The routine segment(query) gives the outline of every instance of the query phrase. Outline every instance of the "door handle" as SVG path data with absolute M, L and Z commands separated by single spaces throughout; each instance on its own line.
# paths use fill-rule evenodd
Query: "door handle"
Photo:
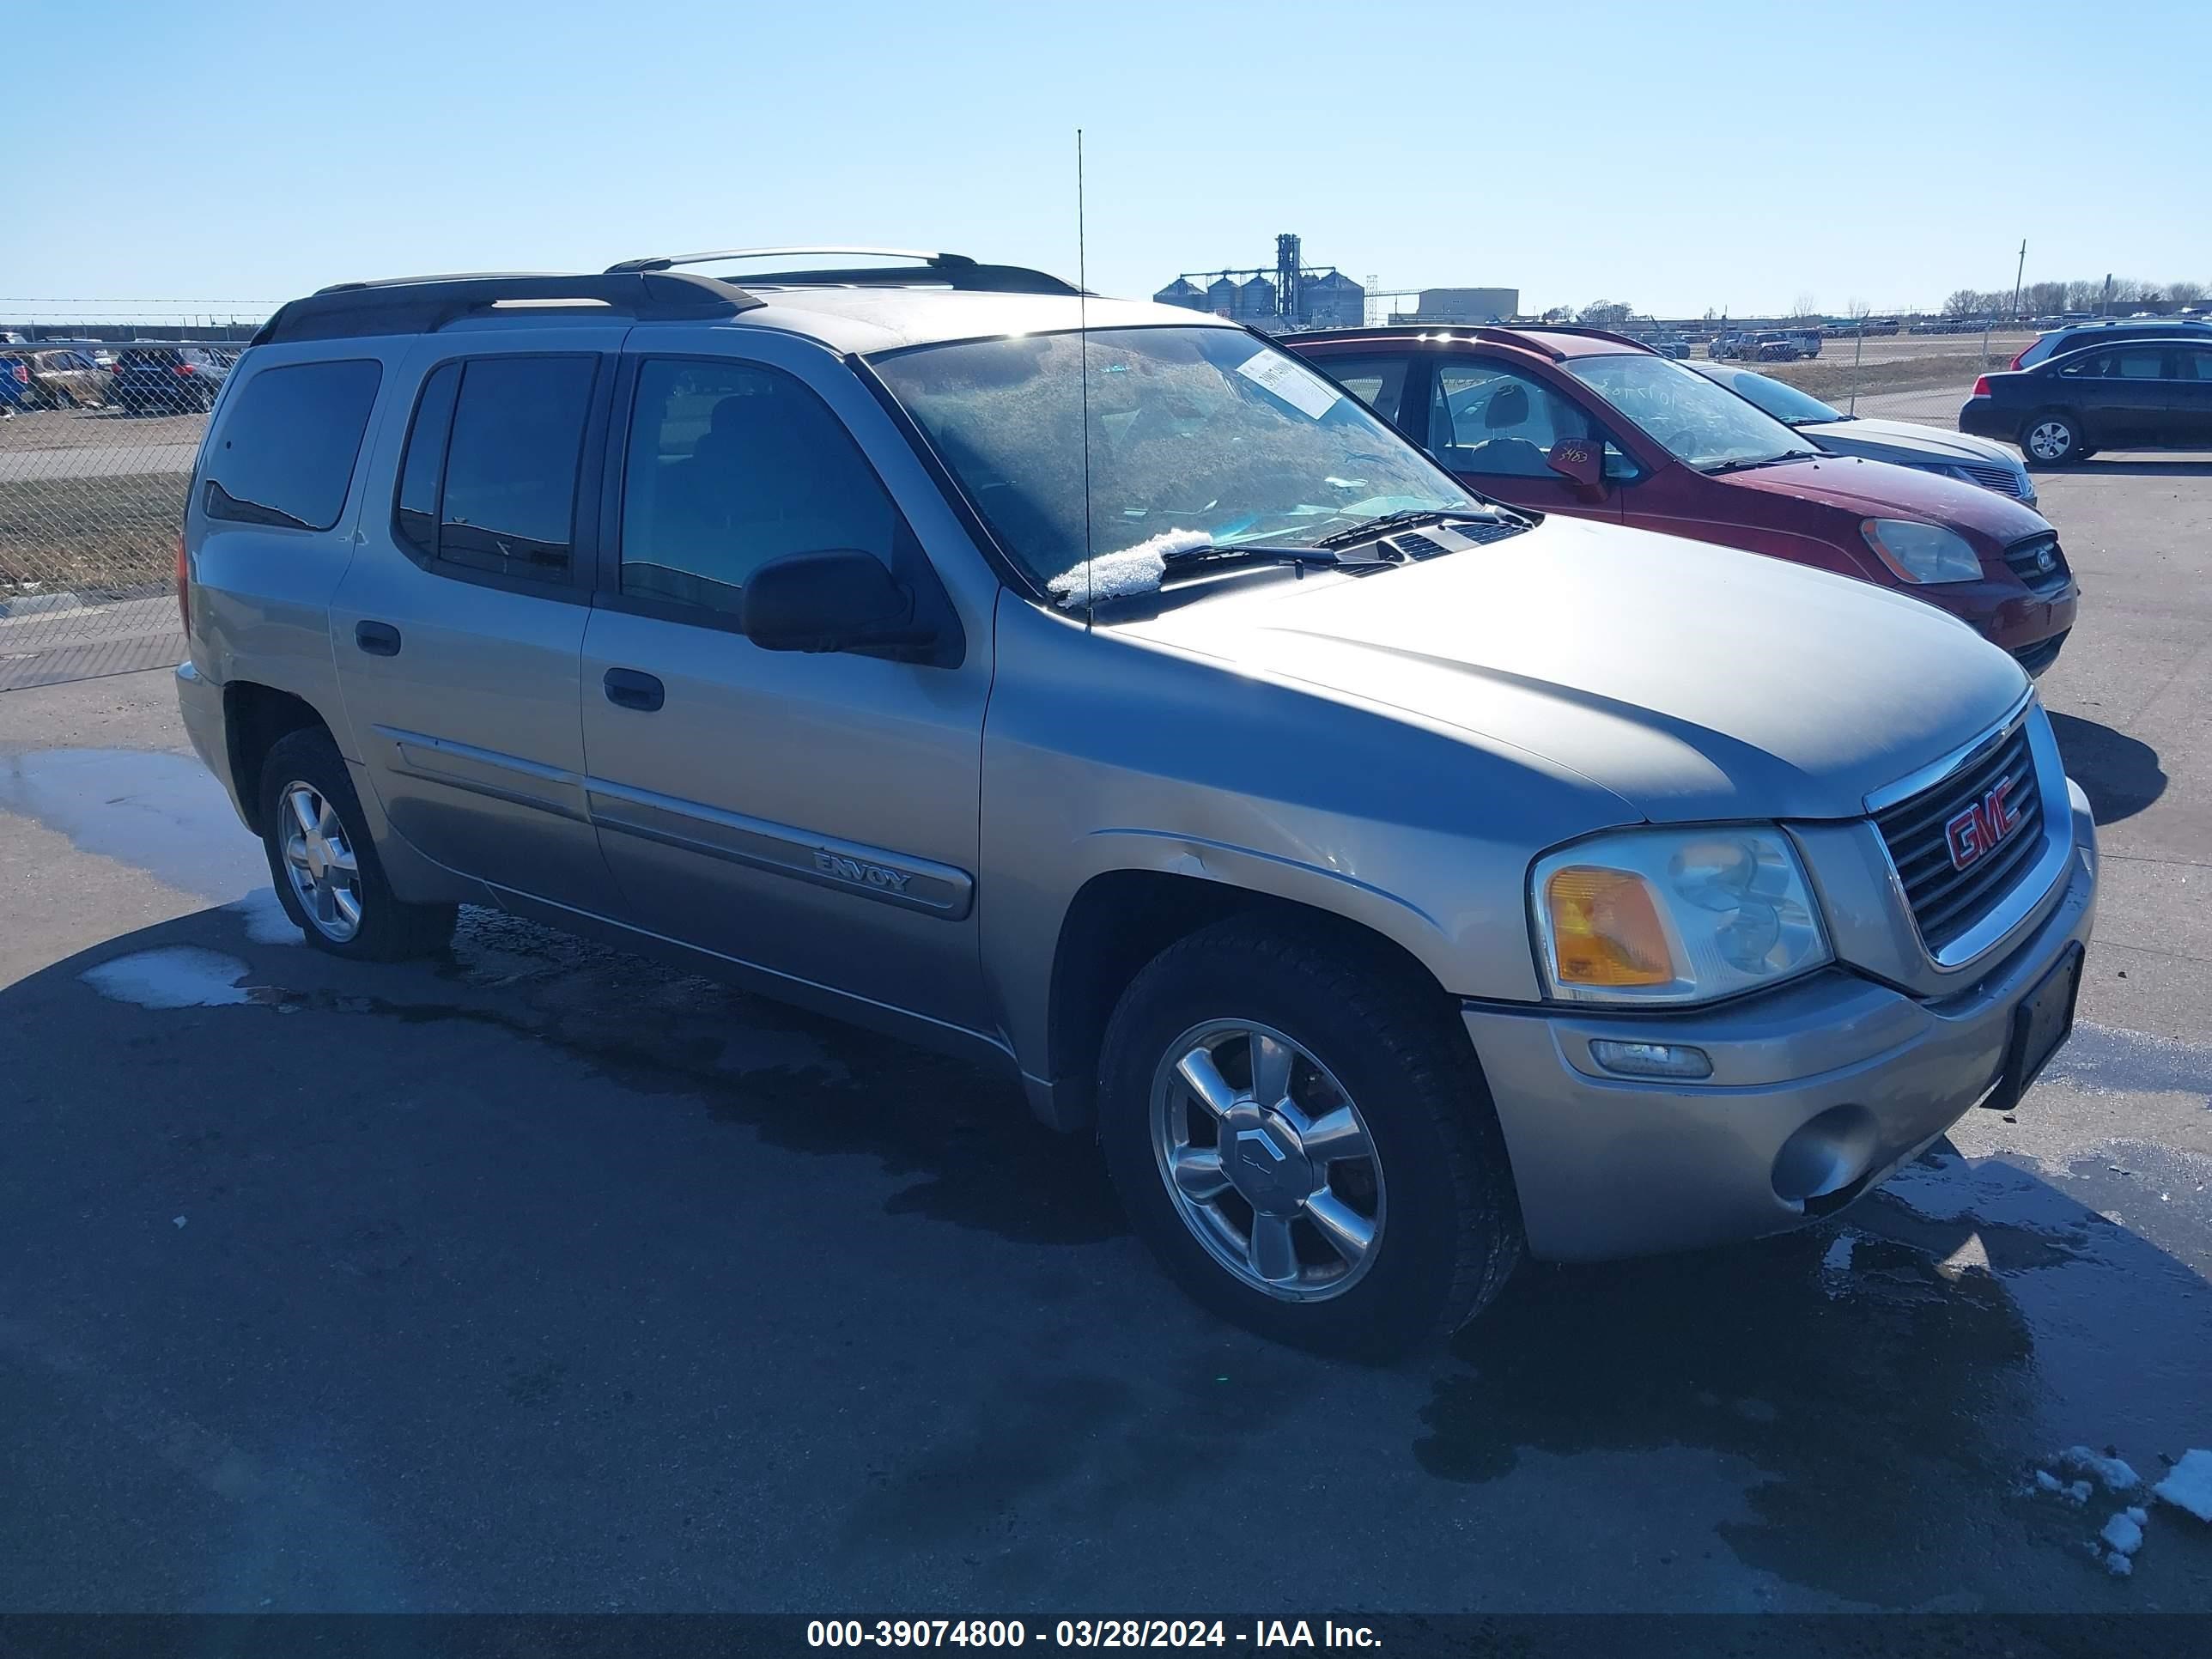
M 618 667 L 607 669 L 603 681 L 607 700 L 619 706 L 644 712 L 655 712 L 664 707 L 665 688 L 658 678 L 641 672 Z
M 364 621 L 357 623 L 355 633 L 357 647 L 366 653 L 392 658 L 399 653 L 402 642 L 400 632 L 394 627 L 380 622 Z

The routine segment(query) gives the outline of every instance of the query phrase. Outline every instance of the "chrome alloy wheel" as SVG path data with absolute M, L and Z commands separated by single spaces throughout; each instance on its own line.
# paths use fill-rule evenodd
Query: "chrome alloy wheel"
M 1340 1294 L 1356 1284 L 1376 1257 L 1386 1217 L 1380 1163 L 1365 1121 L 1343 1086 L 1309 1052 L 1279 1031 L 1245 1020 L 1218 1020 L 1194 1027 L 1169 1046 L 1155 1073 L 1151 1098 L 1151 1126 L 1158 1171 L 1182 1220 L 1209 1253 L 1242 1282 L 1279 1301 L 1318 1301 Z
M 332 943 L 343 944 L 356 937 L 362 922 L 362 896 L 357 861 L 340 819 L 325 796 L 311 784 L 296 781 L 287 785 L 280 797 L 284 864 L 296 899 L 311 924 Z
M 2068 426 L 2057 422 L 2045 421 L 2032 427 L 2027 434 L 2027 447 L 2039 460 L 2055 461 L 2065 457 L 2072 447 L 2073 435 Z

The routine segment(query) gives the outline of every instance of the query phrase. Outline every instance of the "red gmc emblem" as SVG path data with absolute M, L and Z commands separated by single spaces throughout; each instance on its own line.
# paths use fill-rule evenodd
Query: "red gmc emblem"
M 2015 781 L 2009 777 L 2000 780 L 1981 799 L 1946 821 L 1945 832 L 1951 861 L 1955 870 L 1965 871 L 1990 853 L 2017 826 L 2022 815 L 2008 800 Z

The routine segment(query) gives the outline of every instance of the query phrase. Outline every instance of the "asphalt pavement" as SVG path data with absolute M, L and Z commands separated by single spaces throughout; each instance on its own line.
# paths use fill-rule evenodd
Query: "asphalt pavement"
M 2043 689 L 2105 836 L 2104 895 L 2076 1037 L 2010 1120 L 1985 1113 L 1836 1224 L 1738 1249 L 1608 1267 L 1529 1270 L 1447 1352 L 1376 1370 L 1286 1352 L 1214 1324 L 1178 1297 L 1124 1230 L 1090 1148 L 1036 1127 L 1012 1090 L 957 1065 L 499 916 L 470 910 L 449 958 L 396 968 L 334 963 L 279 927 L 259 853 L 185 747 L 165 672 L 0 693 L 0 1610 L 692 1610 L 945 1613 L 1844 1608 L 2212 1610 L 2212 1528 L 2156 1506 L 2130 1577 L 2110 1572 L 2090 1543 L 2124 1499 L 2100 1488 L 2082 1505 L 2037 1483 L 2070 1445 L 2112 1449 L 2149 1480 L 2212 1429 L 2212 467 L 2103 457 L 2045 490 L 2086 592 L 2077 633 Z

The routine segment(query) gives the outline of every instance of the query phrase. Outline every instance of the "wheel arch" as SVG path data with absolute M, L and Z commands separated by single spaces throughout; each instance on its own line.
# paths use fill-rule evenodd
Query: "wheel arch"
M 1108 1022 L 1130 982 L 1146 963 L 1178 940 L 1231 917 L 1264 916 L 1337 939 L 1346 951 L 1369 954 L 1381 972 L 1402 976 L 1413 989 L 1448 1008 L 1453 1000 L 1429 963 L 1404 941 L 1370 922 L 1304 899 L 1191 872 L 1133 866 L 1096 872 L 1077 890 L 1063 914 L 1051 962 L 1045 1023 L 1047 1090 L 1031 1092 L 1038 1114 L 1055 1127 L 1075 1132 L 1095 1124 L 1097 1068 Z
M 257 836 L 265 832 L 261 809 L 261 776 L 268 755 L 283 738 L 296 731 L 319 728 L 336 737 L 332 724 L 303 697 L 258 682 L 234 678 L 222 686 L 225 736 L 233 787 L 244 821 Z

